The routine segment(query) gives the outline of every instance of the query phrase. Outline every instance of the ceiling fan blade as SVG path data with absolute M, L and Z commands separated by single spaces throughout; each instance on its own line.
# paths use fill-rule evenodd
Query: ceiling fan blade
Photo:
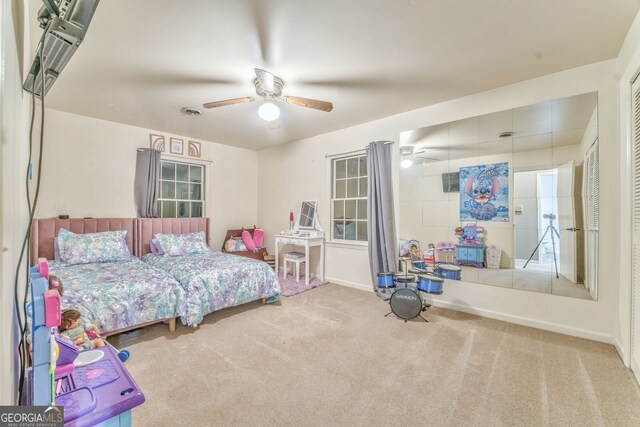
M 213 108 L 231 105 L 243 103 L 252 102 L 258 98 L 252 97 L 243 97 L 241 98 L 237 98 L 219 101 L 211 102 L 203 104 L 203 108 Z
M 254 70 L 259 83 L 263 90 L 267 92 L 271 92 L 271 93 L 275 92 L 274 75 L 266 70 L 255 68 Z
M 414 164 L 421 164 L 434 162 L 438 162 L 439 160 L 440 159 L 425 157 L 416 157 L 411 159 L 416 163 Z
M 283 102 L 293 105 L 316 109 L 321 111 L 330 112 L 333 108 L 333 104 L 330 102 L 323 101 L 305 98 L 292 96 L 284 96 L 280 98 Z

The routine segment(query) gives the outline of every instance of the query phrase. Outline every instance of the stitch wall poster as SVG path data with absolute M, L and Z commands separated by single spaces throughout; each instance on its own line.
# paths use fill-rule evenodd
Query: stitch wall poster
M 460 168 L 460 221 L 498 221 L 505 222 L 509 221 L 509 185 L 508 162 L 467 167 Z

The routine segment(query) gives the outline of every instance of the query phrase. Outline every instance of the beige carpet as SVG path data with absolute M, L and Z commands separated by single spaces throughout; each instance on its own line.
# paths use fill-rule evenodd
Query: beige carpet
M 389 306 L 371 293 L 329 284 L 264 307 L 257 302 L 209 315 L 197 330 L 181 326 L 171 335 L 165 325 L 156 325 L 111 339 L 114 344 L 130 349 L 132 357 L 125 363 L 146 395 L 146 403 L 133 411 L 135 426 L 224 426 L 247 425 L 272 426 L 333 426 L 356 425 L 379 426 L 497 426 L 502 425 L 547 426 L 640 426 L 640 390 L 612 346 L 443 309 L 427 310 L 428 324 L 420 320 L 406 323 L 390 316 L 385 318 Z

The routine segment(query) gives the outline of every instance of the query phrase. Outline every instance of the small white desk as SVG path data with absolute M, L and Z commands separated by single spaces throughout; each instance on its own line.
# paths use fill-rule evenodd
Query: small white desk
M 276 276 L 278 276 L 279 264 L 279 251 L 283 245 L 288 244 L 304 247 L 305 257 L 305 279 L 307 286 L 309 283 L 309 249 L 312 247 L 319 247 L 320 253 L 320 279 L 324 281 L 324 236 L 303 237 L 292 235 L 285 235 L 277 234 L 275 237 L 275 270 Z

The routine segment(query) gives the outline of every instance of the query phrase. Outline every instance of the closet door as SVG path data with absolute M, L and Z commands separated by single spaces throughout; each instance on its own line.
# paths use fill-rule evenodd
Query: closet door
M 583 199 L 585 204 L 586 220 L 585 240 L 586 246 L 586 267 L 585 271 L 586 275 L 585 285 L 590 292 L 593 299 L 597 300 L 599 260 L 599 143 L 597 138 L 585 155 L 584 174 L 586 185 L 584 186 Z
M 640 79 L 636 79 L 632 87 L 632 127 L 633 189 L 632 201 L 633 205 L 632 229 L 632 306 L 631 367 L 638 381 L 640 382 Z

